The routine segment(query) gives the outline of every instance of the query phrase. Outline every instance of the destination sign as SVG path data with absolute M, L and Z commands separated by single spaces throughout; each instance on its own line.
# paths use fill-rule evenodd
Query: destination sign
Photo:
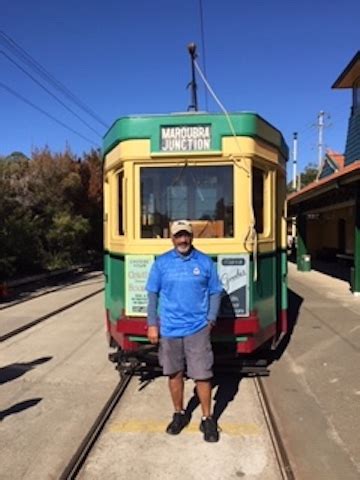
M 187 125 L 185 126 L 171 126 L 161 127 L 161 151 L 168 152 L 193 151 L 205 151 L 211 149 L 211 125 Z

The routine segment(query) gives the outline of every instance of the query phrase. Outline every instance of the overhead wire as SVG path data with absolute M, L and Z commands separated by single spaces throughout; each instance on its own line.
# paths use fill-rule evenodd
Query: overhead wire
M 73 133 L 77 135 L 91 144 L 99 148 L 99 144 L 97 144 L 71 127 L 67 125 L 63 122 L 52 115 L 43 109 L 21 95 L 10 87 L 1 82 L 0 83 L 0 87 L 7 91 L 11 94 L 24 102 L 45 115 L 46 116 L 51 119 L 55 122 Z
M 32 75 L 28 72 L 17 62 L 8 55 L 5 51 L 0 50 L 0 54 L 4 56 L 19 69 L 45 91 L 73 115 L 97 135 L 102 138 L 102 134 L 101 134 L 96 130 L 87 122 L 83 119 L 73 110 L 69 107 L 60 99 L 54 94 L 45 86 Z
M 67 98 L 73 102 L 79 108 L 85 112 L 104 127 L 108 130 L 109 125 L 103 120 L 91 109 L 64 85 L 49 72 L 10 36 L 4 32 L 0 30 L 0 42 L 1 42 L 19 58 L 31 68 L 36 71 L 39 75 Z
M 256 227 L 256 222 L 253 204 L 252 193 L 252 189 L 249 187 L 249 204 L 250 220 L 248 233 L 245 240 L 253 244 L 253 254 L 254 264 L 253 279 L 255 283 L 258 278 L 258 263 L 257 259 L 258 255 L 258 241 Z M 215 93 L 201 70 L 195 58 L 194 60 L 194 64 L 197 71 L 209 92 L 223 112 L 228 123 L 231 132 L 233 136 L 239 152 L 240 154 L 240 160 L 242 160 L 241 147 L 232 122 L 230 117 L 226 109 Z M 248 178 L 252 178 L 251 172 L 239 162 L 235 156 L 230 156 L 235 165 L 239 167 L 247 173 Z
M 239 151 L 240 153 L 241 151 L 241 147 L 238 141 L 236 133 L 230 117 L 227 111 L 224 106 L 221 102 L 208 82 L 203 73 L 195 58 L 194 62 L 196 69 L 198 72 L 206 87 L 215 101 L 217 103 L 224 114 L 227 121 L 232 134 L 234 138 Z M 241 168 L 245 170 L 250 177 L 250 173 L 244 166 L 240 165 Z
M 204 24 L 204 20 L 203 9 L 202 0 L 199 0 L 200 20 L 200 26 L 201 38 L 203 66 L 204 72 L 204 76 L 207 77 L 206 68 L 206 62 L 205 41 Z M 205 108 L 207 112 L 208 110 L 208 96 L 206 87 L 204 91 L 205 93 Z

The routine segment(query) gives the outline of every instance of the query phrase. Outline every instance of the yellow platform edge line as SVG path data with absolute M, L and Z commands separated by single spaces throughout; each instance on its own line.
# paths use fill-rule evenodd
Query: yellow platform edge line
M 168 422 L 156 421 L 127 420 L 122 422 L 117 422 L 111 425 L 108 432 L 115 433 L 164 433 L 166 429 Z M 250 423 L 248 424 L 239 424 L 218 422 L 221 432 L 227 434 L 235 436 L 256 436 L 262 434 L 262 429 L 258 425 Z M 184 433 L 199 433 L 199 423 L 192 422 L 184 429 Z

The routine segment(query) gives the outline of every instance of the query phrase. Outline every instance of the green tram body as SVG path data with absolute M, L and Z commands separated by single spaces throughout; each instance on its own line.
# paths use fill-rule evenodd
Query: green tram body
M 129 365 L 150 368 L 156 364 L 156 354 L 146 338 L 146 279 L 152 260 L 172 247 L 169 231 L 171 221 L 186 217 L 194 226 L 194 245 L 213 258 L 224 284 L 225 291 L 217 326 L 213 329 L 212 338 L 216 359 L 219 364 L 236 366 L 240 371 L 245 360 L 253 359 L 255 365 L 264 346 L 277 343 L 287 331 L 287 270 L 286 247 L 286 164 L 288 149 L 280 132 L 258 115 L 253 113 L 214 114 L 192 113 L 140 116 L 121 118 L 114 123 L 104 138 L 104 193 L 105 301 L 107 330 L 110 344 L 118 349 L 110 358 L 118 363 L 121 371 Z

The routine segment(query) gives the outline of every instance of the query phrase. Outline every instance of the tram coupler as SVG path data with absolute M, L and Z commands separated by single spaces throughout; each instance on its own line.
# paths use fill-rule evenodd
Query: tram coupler
M 113 363 L 117 363 L 117 364 L 121 362 L 122 356 L 122 352 L 119 350 L 115 351 L 117 352 L 112 352 L 108 354 L 108 359 Z

